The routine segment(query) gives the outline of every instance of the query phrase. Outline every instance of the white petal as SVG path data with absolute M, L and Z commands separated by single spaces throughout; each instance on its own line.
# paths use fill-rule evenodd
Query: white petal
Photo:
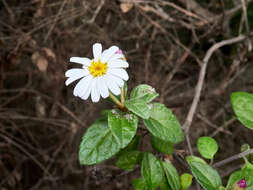
M 94 59 L 97 61 L 100 57 L 101 59 L 102 49 L 102 45 L 99 43 L 95 43 L 93 46 L 93 53 Z
M 125 61 L 121 59 L 117 59 L 113 60 L 109 60 L 108 63 L 108 67 L 111 68 L 127 68 L 129 66 L 128 62 Z
M 83 57 L 71 57 L 70 60 L 70 62 L 73 62 L 88 66 L 90 66 L 91 60 L 89 58 Z
M 124 69 L 109 68 L 108 69 L 108 73 L 109 73 L 120 78 L 121 78 L 126 81 L 130 78 L 129 77 L 127 73 Z
M 100 98 L 100 94 L 97 88 L 97 78 L 95 78 L 93 84 L 91 88 L 91 96 L 92 102 L 98 102 Z
M 75 87 L 74 90 L 73 94 L 76 96 L 80 96 L 79 97 L 83 96 L 89 87 L 90 83 L 91 84 L 93 77 L 90 75 L 87 76 L 79 81 Z
M 68 78 L 65 82 L 66 87 L 67 86 L 73 82 L 79 79 L 80 78 L 82 77 L 72 77 Z
M 81 97 L 82 98 L 80 99 L 87 100 L 91 93 L 91 88 L 92 84 L 91 83 L 93 82 L 91 82 L 88 87 L 86 91 Z
M 109 96 L 109 92 L 108 87 L 107 88 L 105 81 L 103 80 L 105 80 L 103 76 L 99 77 L 98 78 L 97 83 L 97 87 L 100 93 L 103 98 L 107 98 Z
M 108 74 L 107 77 L 111 80 L 113 81 L 120 87 L 124 86 L 124 82 L 121 78 L 114 76 L 110 74 Z
M 65 81 L 65 85 L 67 86 L 71 83 L 81 78 L 82 77 L 84 77 L 88 75 L 90 73 L 86 70 L 82 69 L 72 69 L 68 70 L 65 74 L 66 77 L 70 77 Z
M 122 54 L 115 53 L 108 61 L 114 60 L 117 59 L 121 59 L 125 56 Z
M 117 85 L 113 80 L 110 80 L 106 74 L 104 77 L 106 84 L 109 88 L 109 89 L 113 94 L 118 95 L 121 93 L 120 89 Z
M 72 77 L 81 76 L 81 77 L 86 75 L 90 73 L 86 70 L 84 69 L 73 68 L 75 69 L 71 69 L 65 72 L 65 76 L 68 77 Z
M 101 61 L 102 63 L 106 62 L 110 59 L 112 55 L 114 55 L 116 51 L 118 51 L 119 48 L 116 46 L 111 46 L 111 47 L 103 52 L 101 57 Z

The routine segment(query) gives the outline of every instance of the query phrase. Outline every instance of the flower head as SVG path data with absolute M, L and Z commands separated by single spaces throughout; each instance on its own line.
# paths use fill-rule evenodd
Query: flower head
M 119 48 L 116 46 L 112 46 L 106 50 L 102 51 L 102 46 L 99 42 L 93 45 L 93 54 L 94 58 L 90 59 L 85 57 L 71 57 L 70 62 L 78 63 L 83 65 L 82 68 L 76 68 L 68 70 L 64 75 L 68 78 L 65 83 L 67 85 L 79 79 L 81 79 L 77 84 L 74 89 L 73 94 L 85 100 L 91 95 L 92 102 L 99 102 L 100 97 L 107 98 L 110 92 L 118 96 L 121 93 L 120 88 L 124 85 L 124 81 L 128 81 L 128 75 L 124 68 L 128 67 L 127 61 L 123 59 L 124 55 L 121 53 L 119 53 Z
M 244 179 L 240 180 L 238 183 L 237 181 L 237 185 L 241 188 L 246 188 L 247 187 L 246 182 L 246 181 L 247 180 Z

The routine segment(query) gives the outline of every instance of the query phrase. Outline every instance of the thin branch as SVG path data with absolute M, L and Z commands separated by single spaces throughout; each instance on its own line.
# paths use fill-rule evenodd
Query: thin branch
M 228 163 L 233 161 L 244 157 L 248 155 L 253 153 L 253 149 L 249 149 L 251 150 L 246 151 L 230 157 L 214 164 L 212 166 L 217 168 L 222 166 Z
M 46 36 L 45 37 L 44 41 L 45 43 L 48 39 L 48 38 L 53 30 L 58 20 L 58 19 L 62 12 L 64 7 L 68 0 L 64 0 L 62 3 L 62 4 L 55 18 L 53 23 L 50 28 Z
M 207 52 L 203 60 L 202 66 L 200 72 L 198 82 L 196 86 L 195 95 L 192 104 L 188 113 L 187 116 L 185 123 L 183 124 L 183 128 L 185 131 L 186 138 L 189 134 L 189 131 L 194 115 L 196 111 L 197 106 L 200 99 L 201 91 L 203 87 L 205 77 L 206 73 L 207 63 L 208 65 L 209 60 L 214 52 L 218 49 L 223 46 L 232 44 L 237 43 L 246 39 L 248 37 L 244 35 L 242 35 L 237 36 L 237 37 L 226 40 L 224 40 L 213 45 Z M 188 148 L 190 145 L 188 143 Z M 189 143 L 188 141 L 186 142 Z
M 241 0 L 242 5 L 243 15 L 245 23 L 247 33 L 249 33 L 250 30 L 249 27 L 248 19 L 247 14 L 247 6 L 245 0 Z

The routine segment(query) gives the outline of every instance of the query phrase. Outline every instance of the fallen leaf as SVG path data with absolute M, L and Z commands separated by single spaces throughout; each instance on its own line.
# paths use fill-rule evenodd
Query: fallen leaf
M 34 52 L 36 53 L 33 53 L 32 57 L 32 61 L 38 68 L 41 72 L 45 72 L 46 71 L 48 66 L 48 62 L 46 58 L 39 54 L 41 53 L 38 52 Z
M 43 48 L 40 50 L 44 51 L 46 56 L 53 59 L 55 62 L 56 60 L 56 56 L 51 49 L 47 48 Z
M 129 12 L 132 8 L 133 7 L 133 3 L 121 3 L 120 6 L 122 12 L 125 13 Z

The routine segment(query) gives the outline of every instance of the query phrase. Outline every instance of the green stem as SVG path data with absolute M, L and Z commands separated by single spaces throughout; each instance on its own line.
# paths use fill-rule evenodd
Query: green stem
M 123 104 L 124 106 L 125 102 L 125 96 L 124 87 L 125 86 L 121 87 L 121 104 Z
M 120 109 L 124 109 L 125 105 L 124 107 L 124 103 L 123 105 L 112 93 L 109 93 L 109 96 L 113 101 Z

